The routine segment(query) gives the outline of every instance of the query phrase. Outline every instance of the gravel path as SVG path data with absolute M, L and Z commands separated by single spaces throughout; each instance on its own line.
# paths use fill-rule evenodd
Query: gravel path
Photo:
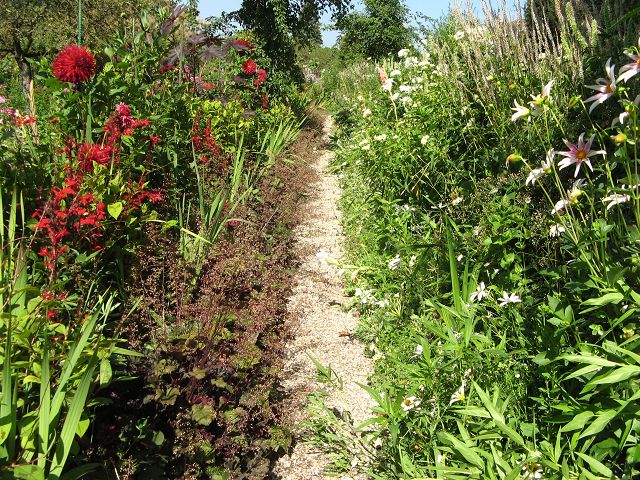
M 312 169 L 318 174 L 312 180 L 308 190 L 309 198 L 302 215 L 303 220 L 295 232 L 296 241 L 294 247 L 301 262 L 288 308 L 291 320 L 292 338 L 287 348 L 287 356 L 282 376 L 282 384 L 289 396 L 288 402 L 297 424 L 303 419 L 307 395 L 319 387 L 330 392 L 325 404 L 341 411 L 349 411 L 356 425 L 370 416 L 371 397 L 355 383 L 366 384 L 372 369 L 371 360 L 364 356 L 362 345 L 344 333 L 356 331 L 357 317 L 351 312 L 345 312 L 341 306 L 350 300 L 344 297 L 342 279 L 336 267 L 319 261 L 317 254 L 322 251 L 332 258 L 338 260 L 342 258 L 344 237 L 341 227 L 341 213 L 336 205 L 342 193 L 336 176 L 326 174 L 326 170 L 334 156 L 330 150 L 315 150 L 309 153 Z M 327 462 L 321 453 L 298 441 L 290 454 L 278 460 L 273 472 L 275 477 L 284 480 L 309 480 L 331 478 L 347 480 L 355 477 L 344 475 L 340 477 L 328 477 L 323 472 Z M 325 366 L 330 365 L 332 369 L 344 382 L 343 389 L 331 388 L 326 384 L 319 385 L 315 382 L 316 370 L 307 353 Z M 327 144 L 332 125 L 332 117 L 326 117 L 323 129 L 323 144 Z

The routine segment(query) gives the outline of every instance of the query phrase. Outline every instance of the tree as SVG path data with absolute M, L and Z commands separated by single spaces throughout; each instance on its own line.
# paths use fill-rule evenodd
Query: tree
M 297 48 L 321 43 L 320 16 L 326 11 L 330 11 L 335 21 L 344 16 L 351 4 L 351 0 L 244 0 L 241 7 L 238 11 L 230 13 L 229 18 L 236 21 L 243 27 L 253 32 L 267 54 L 273 62 L 275 68 L 287 72 L 297 79 L 301 79 L 299 67 L 295 64 Z
M 97 48 L 101 41 L 119 29 L 124 19 L 129 18 L 144 8 L 150 7 L 154 2 L 150 0 L 0 0 L 0 9 L 3 13 L 0 19 L 0 56 L 11 56 L 15 59 L 20 72 L 23 91 L 28 94 L 33 75 L 31 62 L 56 51 L 65 45 L 77 42 L 78 1 L 83 1 L 83 37 L 87 46 Z
M 337 25 L 341 32 L 339 39 L 339 46 L 342 53 L 377 59 L 380 58 L 407 46 L 411 42 L 413 34 L 411 30 L 407 25 L 409 16 L 409 11 L 402 0 L 364 0 L 365 12 L 353 12 L 345 16 Z

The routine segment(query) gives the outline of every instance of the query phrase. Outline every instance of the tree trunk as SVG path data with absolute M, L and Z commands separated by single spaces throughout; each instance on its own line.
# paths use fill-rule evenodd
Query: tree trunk
M 21 83 L 23 92 L 27 101 L 27 114 L 33 115 L 36 112 L 31 112 L 32 102 L 32 90 L 33 72 L 31 66 L 28 61 L 19 39 L 14 37 L 14 57 L 18 65 L 21 77 Z

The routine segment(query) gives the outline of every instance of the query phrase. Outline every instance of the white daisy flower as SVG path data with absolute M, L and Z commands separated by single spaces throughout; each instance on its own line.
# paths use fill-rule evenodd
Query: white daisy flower
M 503 296 L 499 298 L 498 297 L 499 304 L 502 308 L 508 304 L 513 303 L 521 303 L 521 298 L 516 294 L 515 293 L 509 294 L 505 291 L 503 291 Z

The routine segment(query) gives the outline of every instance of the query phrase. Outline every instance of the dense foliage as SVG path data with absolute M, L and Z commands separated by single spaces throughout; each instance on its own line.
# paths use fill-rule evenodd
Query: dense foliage
M 0 323 L 2 370 L 0 385 L 0 477 L 5 478 L 77 478 L 88 473 L 94 478 L 253 478 L 268 470 L 270 454 L 289 445 L 275 393 L 276 375 L 283 335 L 279 335 L 287 290 L 289 212 L 296 206 L 295 168 L 277 158 L 298 133 L 300 124 L 291 107 L 273 94 L 272 65 L 250 36 L 218 39 L 189 29 L 184 6 L 134 18 L 100 50 L 71 45 L 33 64 L 37 75 L 24 103 L 11 85 L 0 89 L 0 223 L 0 276 L 3 311 Z M 303 108 L 306 100 L 291 90 L 287 102 Z M 31 105 L 29 115 L 18 106 Z
M 343 17 L 336 25 L 340 30 L 339 46 L 341 54 L 345 56 L 379 59 L 399 50 L 409 45 L 413 38 L 412 30 L 407 26 L 409 18 L 409 10 L 401 0 L 364 0 L 364 12 L 354 11 Z
M 346 416 L 341 419 L 315 403 L 312 441 L 330 448 L 336 471 L 360 470 L 372 478 L 513 479 L 521 478 L 582 479 L 632 478 L 640 473 L 638 408 L 640 368 L 638 253 L 639 196 L 638 191 L 638 47 L 628 44 L 621 50 L 602 50 L 617 40 L 601 36 L 596 19 L 567 7 L 555 38 L 541 36 L 521 19 L 510 21 L 486 8 L 483 20 L 463 11 L 434 27 L 419 49 L 403 48 L 376 66 L 360 63 L 340 72 L 326 72 L 322 82 L 330 93 L 338 125 L 336 169 L 341 174 L 344 188 L 345 226 L 350 235 L 350 259 L 339 267 L 347 271 L 353 303 L 363 314 L 358 334 L 376 361 L 376 373 L 368 390 L 374 405 L 371 418 L 356 428 L 345 428 Z

